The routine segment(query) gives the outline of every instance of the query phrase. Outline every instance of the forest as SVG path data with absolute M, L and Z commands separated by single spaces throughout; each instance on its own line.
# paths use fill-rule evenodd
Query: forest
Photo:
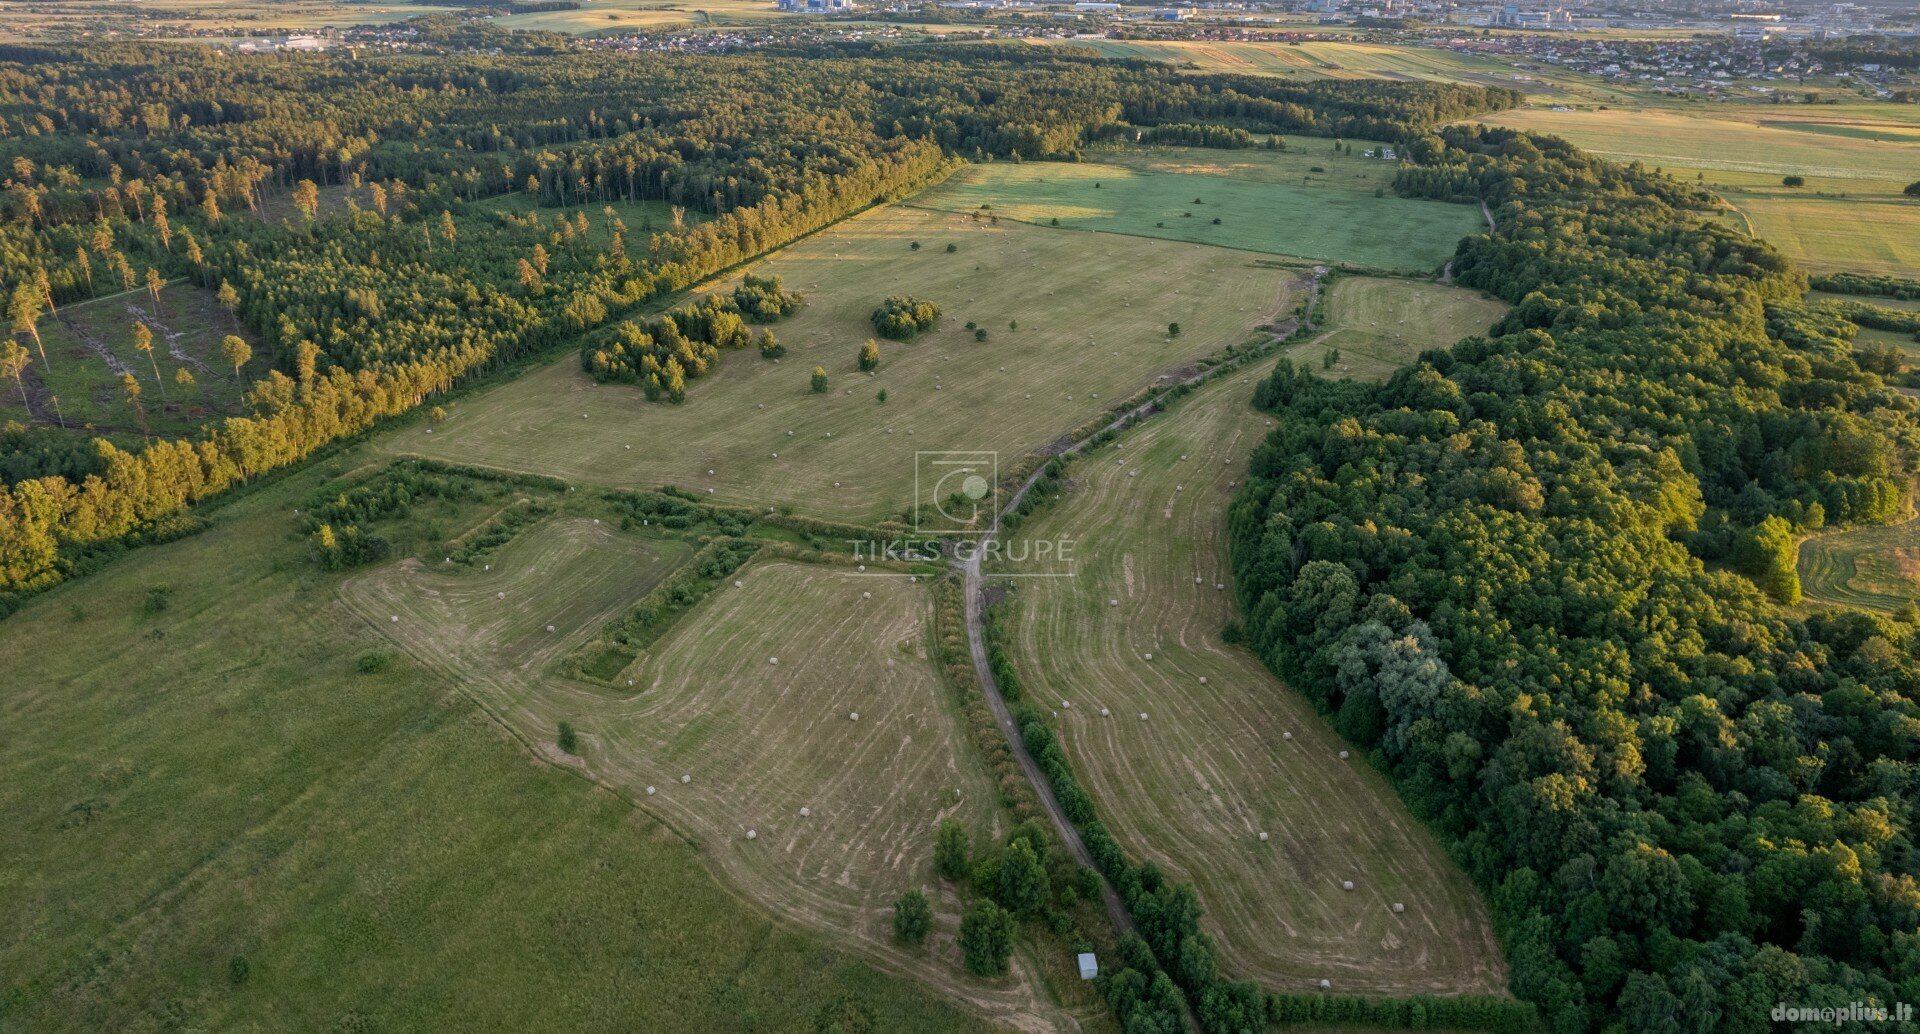
M 1073 158 L 1087 142 L 1166 122 L 1214 121 L 1255 132 L 1387 132 L 1516 103 L 1517 94 L 1483 88 L 1379 84 L 1343 90 L 1249 78 L 1192 79 L 1155 65 L 1103 63 L 1024 48 L 928 47 L 909 57 L 828 50 L 764 60 L 548 52 L 552 42 L 536 36 L 518 53 L 464 56 L 456 65 L 428 56 L 307 56 L 236 62 L 197 48 L 133 45 L 0 51 L 0 289 L 19 337 L 72 303 L 180 278 L 213 292 L 271 348 L 273 371 L 247 391 L 247 413 L 211 423 L 192 439 L 150 440 L 8 428 L 0 509 L 0 598 L 6 605 L 69 574 L 92 550 L 440 396 L 476 376 L 496 374 L 878 201 L 911 192 L 963 159 Z M 651 379 L 642 357 L 673 358 L 645 329 L 629 324 L 607 376 Z M 654 226 L 626 227 L 605 208 L 638 200 L 669 205 L 674 217 Z M 518 194 L 537 206 L 532 219 L 486 211 L 481 202 Z M 29 399 L 44 356 L 21 356 L 12 375 Z
M 1911 832 L 1919 732 L 1920 623 L 1839 610 L 1794 614 L 1796 536 L 1827 523 L 1888 522 L 1904 507 L 1920 444 L 1920 406 L 1888 385 L 1845 323 L 1798 307 L 1805 279 L 1763 242 L 1717 227 L 1686 189 L 1637 167 L 1606 166 L 1557 141 L 1490 128 L 1451 128 L 1419 138 L 1402 190 L 1488 199 L 1500 229 L 1460 243 L 1455 274 L 1516 306 L 1490 334 L 1426 356 L 1381 386 L 1329 381 L 1283 363 L 1257 397 L 1277 422 L 1231 515 L 1246 637 L 1270 664 L 1366 749 L 1488 893 L 1520 997 L 1541 1005 L 1555 1030 L 1763 1031 L 1774 1003 L 1910 1002 L 1920 991 L 1920 897 Z

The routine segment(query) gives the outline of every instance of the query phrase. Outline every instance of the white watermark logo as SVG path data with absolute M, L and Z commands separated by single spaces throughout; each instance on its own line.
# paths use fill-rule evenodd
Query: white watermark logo
M 949 451 L 916 451 L 915 462 L 914 531 L 920 535 L 986 535 L 997 526 L 997 503 L 991 498 L 998 479 L 997 453 L 989 451 Z
M 1806 1023 L 1829 1024 L 1837 1027 L 1849 1024 L 1908 1024 L 1914 1020 L 1914 1006 L 1909 1003 L 1897 1003 L 1887 1006 L 1855 1001 L 1843 1005 L 1833 1006 L 1808 1006 L 1777 1003 L 1770 1012 L 1770 1019 L 1777 1023 Z

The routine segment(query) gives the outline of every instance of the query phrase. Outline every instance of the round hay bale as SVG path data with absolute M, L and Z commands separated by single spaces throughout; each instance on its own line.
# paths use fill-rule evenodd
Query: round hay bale
M 1153 658 L 1153 654 L 1149 652 L 1144 654 L 1144 659 L 1147 661 L 1151 661 Z
M 1200 684 L 1204 685 L 1208 683 L 1208 678 L 1205 676 L 1201 676 L 1198 680 Z
M 857 711 L 849 712 L 849 719 L 855 722 L 859 721 L 859 714 Z
M 1116 598 L 1111 598 L 1109 602 L 1111 607 L 1117 607 L 1119 602 Z
M 1287 741 L 1291 741 L 1293 738 L 1293 734 L 1289 731 L 1287 732 L 1283 732 L 1283 740 Z
M 1397 914 L 1404 913 L 1405 909 L 1404 903 L 1396 902 L 1392 905 L 1393 912 Z
M 1331 989 L 1331 981 L 1323 978 L 1319 982 L 1319 987 L 1323 990 Z
M 772 458 L 777 459 L 778 457 L 778 452 L 774 452 L 771 454 Z
M 1099 712 L 1102 717 L 1106 717 L 1110 716 L 1110 712 L 1108 708 L 1102 707 Z
M 743 580 L 735 580 L 733 584 L 735 588 L 739 588 L 743 587 Z
M 1146 712 L 1141 712 L 1139 715 L 1139 719 L 1142 721 L 1147 721 L 1149 716 Z
M 396 623 L 399 621 L 399 617 L 397 615 L 393 615 L 390 619 L 392 623 Z
M 690 784 L 691 778 L 689 774 L 683 774 L 680 779 L 682 784 Z
M 1259 841 L 1263 842 L 1268 841 L 1270 835 L 1266 832 L 1263 831 L 1258 834 Z
M 746 839 L 751 840 L 757 839 L 757 831 L 753 829 L 746 830 Z
M 770 657 L 768 661 L 769 665 L 778 665 L 778 660 L 777 656 L 773 657 Z
M 496 594 L 497 599 L 504 599 L 506 594 L 502 591 Z
M 1060 705 L 1062 709 L 1070 709 L 1072 705 L 1069 700 L 1062 700 Z
M 804 806 L 799 809 L 799 815 L 802 817 L 810 817 L 810 808 Z
M 862 600 L 871 600 L 871 592 L 864 592 L 860 595 Z
M 552 633 L 556 631 L 556 627 L 551 624 L 546 626 L 546 632 Z
M 646 789 L 646 793 L 651 796 L 656 794 L 657 788 L 654 786 L 649 785 Z
M 1350 891 L 1354 890 L 1355 885 L 1353 881 L 1349 880 L 1342 880 L 1342 887 L 1344 891 Z
M 857 566 L 857 571 L 864 572 L 865 568 L 863 564 Z
M 1346 750 L 1341 750 L 1338 755 L 1341 760 L 1346 760 L 1350 757 L 1350 752 Z

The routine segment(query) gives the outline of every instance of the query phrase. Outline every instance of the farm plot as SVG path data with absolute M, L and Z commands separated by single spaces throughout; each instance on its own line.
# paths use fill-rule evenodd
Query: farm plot
M 1425 350 L 1450 347 L 1464 337 L 1485 331 L 1507 311 L 1506 304 L 1469 290 L 1428 282 L 1378 278 L 1342 277 L 1328 286 L 1324 309 L 1330 332 L 1291 348 L 1288 353 L 1297 363 L 1328 376 L 1381 381 Z
M 418 664 L 345 606 L 290 529 L 292 508 L 367 457 L 354 451 L 317 462 L 234 500 L 202 535 L 134 551 L 99 572 L 34 599 L 0 626 L 0 827 L 0 990 L 9 1029 L 582 1030 L 823 1030 L 844 1016 L 848 1030 L 983 1031 L 990 1025 L 912 981 L 881 972 L 841 942 L 779 921 L 716 880 L 699 853 L 653 818 L 576 777 L 535 763 L 438 668 Z M 496 508 L 491 498 L 421 519 L 454 534 Z M 648 560 L 599 542 L 596 555 Z
M 1224 511 L 1249 454 L 1270 425 L 1247 406 L 1261 368 L 1200 390 L 1165 417 L 1075 463 L 1067 496 L 1008 541 L 1007 556 L 1037 555 L 1039 541 L 1072 540 L 1072 577 L 1006 579 L 1012 607 L 1000 620 L 1029 696 L 1060 706 L 1055 723 L 1072 764 L 1123 846 L 1197 886 L 1205 926 L 1220 943 L 1223 972 L 1283 991 L 1308 991 L 1327 978 L 1337 992 L 1368 994 L 1502 992 L 1505 968 L 1485 907 L 1441 847 L 1400 804 L 1385 780 L 1358 758 L 1341 758 L 1345 745 L 1304 699 L 1287 690 L 1249 653 L 1223 644 L 1219 632 L 1233 617 Z M 1005 568 L 1001 574 L 1065 573 L 1057 566 Z
M 1294 42 L 1216 41 L 1075 40 L 1065 45 L 1093 49 L 1112 57 L 1164 61 L 1198 73 L 1254 74 L 1301 79 L 1377 79 L 1451 82 L 1518 89 L 1546 101 L 1570 97 L 1569 86 L 1582 86 L 1570 75 L 1555 73 L 1553 82 L 1538 78 L 1539 73 L 1523 74 L 1497 59 L 1412 46 L 1319 40 Z
M 33 358 L 24 375 L 28 406 L 23 406 L 18 385 L 0 385 L 0 419 L 23 419 L 139 436 L 143 422 L 154 434 L 187 435 L 209 420 L 240 412 L 243 386 L 264 373 L 271 359 L 256 337 L 215 301 L 213 293 L 180 282 L 161 289 L 157 307 L 143 289 L 61 307 L 55 315 L 43 316 L 38 327 L 46 360 L 30 340 L 26 343 Z M 221 340 L 231 334 L 247 340 L 254 354 L 236 379 L 233 365 L 221 354 Z M 135 349 L 135 326 L 146 327 L 154 348 L 151 357 Z M 127 396 L 120 375 L 131 374 L 140 387 L 139 409 Z
M 593 637 L 613 615 L 649 590 L 685 550 L 678 543 L 653 542 L 573 518 L 528 529 L 477 575 L 439 574 L 411 560 L 353 579 L 342 589 L 349 606 L 419 661 L 461 684 L 562 763 L 580 763 L 688 835 L 731 882 L 775 914 L 853 942 L 885 968 L 911 973 L 1005 1023 L 1037 1027 L 1074 1025 L 1037 996 L 1032 972 L 988 984 L 962 977 L 955 943 L 961 902 L 931 874 L 932 830 L 943 818 L 960 817 L 986 839 L 997 805 L 985 772 L 972 761 L 925 650 L 930 601 L 905 575 L 869 577 L 853 570 L 785 563 L 752 564 L 691 612 L 614 681 L 623 694 L 545 674 L 555 661 Z M 927 950 L 903 951 L 891 939 L 891 901 L 912 885 L 927 889 L 937 909 L 936 932 Z M 578 728 L 584 760 L 576 762 L 551 745 L 561 720 Z
M 1039 225 L 1187 241 L 1279 255 L 1400 270 L 1437 270 L 1461 238 L 1481 228 L 1480 215 L 1470 207 L 1402 198 L 1390 193 L 1393 162 L 1333 152 L 1331 141 L 1293 139 L 1289 151 L 1170 149 L 1100 151 L 1096 160 L 1076 163 L 996 163 L 972 166 L 915 199 L 914 204 L 968 215 L 993 216 Z M 1355 141 L 1360 151 L 1382 146 Z
M 1227 250 L 1116 235 L 1088 236 L 895 206 L 864 214 L 758 263 L 752 273 L 776 275 L 808 297 L 800 314 L 771 328 L 789 353 L 777 363 L 749 351 L 725 354 L 714 372 L 690 384 L 684 405 L 648 404 L 637 387 L 593 384 L 574 355 L 452 407 L 441 425 L 413 427 L 381 440 L 384 449 L 620 487 L 675 485 L 733 504 L 791 506 L 804 513 L 847 519 L 877 519 L 913 504 L 916 451 L 995 450 L 1005 463 L 1040 447 L 1134 391 L 1248 335 L 1294 306 L 1299 276 Z M 905 293 L 933 301 L 944 310 L 938 326 L 909 343 L 881 342 L 882 364 L 872 377 L 857 371 L 857 351 L 874 333 L 869 314 L 886 296 Z M 808 375 L 816 364 L 828 371 L 829 392 L 812 393 Z M 988 332 L 979 342 L 968 321 Z
M 1895 613 L 1920 598 L 1920 520 L 1897 525 L 1856 527 L 1812 536 L 1801 544 L 1797 567 L 1807 601 Z
M 1735 224 L 1769 241 L 1797 262 L 1816 270 L 1852 270 L 1910 276 L 1920 275 L 1920 207 L 1901 194 L 1920 167 L 1920 135 L 1896 105 L 1861 107 L 1713 105 L 1706 111 L 1621 106 L 1581 110 L 1520 109 L 1483 117 L 1484 121 L 1559 135 L 1596 154 L 1622 161 L 1637 161 L 1718 191 L 1739 212 Z M 1788 174 L 1803 177 L 1805 186 L 1787 188 L 1782 181 Z

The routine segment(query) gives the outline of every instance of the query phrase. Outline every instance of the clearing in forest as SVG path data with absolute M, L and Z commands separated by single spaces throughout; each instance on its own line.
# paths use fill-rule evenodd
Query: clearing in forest
M 1420 272 L 1438 269 L 1461 239 L 1484 226 L 1473 207 L 1398 197 L 1390 187 L 1398 162 L 1363 156 L 1386 146 L 1362 141 L 1341 142 L 1354 150 L 1334 153 L 1332 140 L 1294 137 L 1285 149 L 1124 148 L 1090 152 L 1088 161 L 1073 163 L 995 163 L 971 166 L 913 200 L 916 206 L 1047 226 L 1186 241 L 1299 258 Z
M 1324 303 L 1325 323 L 1332 331 L 1291 348 L 1288 354 L 1300 365 L 1322 375 L 1367 380 L 1383 380 L 1399 367 L 1409 364 L 1424 350 L 1450 347 L 1464 337 L 1485 331 L 1508 310 L 1504 303 L 1466 289 L 1431 282 L 1369 277 L 1342 277 L 1328 283 Z
M 1801 544 L 1797 567 L 1807 602 L 1857 607 L 1894 614 L 1920 597 L 1920 520 L 1895 525 L 1854 527 L 1813 535 Z
M 1338 993 L 1502 993 L 1506 969 L 1483 903 L 1440 845 L 1402 805 L 1385 779 L 1358 757 L 1340 758 L 1345 745 L 1305 699 L 1287 689 L 1247 651 L 1225 644 L 1220 631 L 1234 619 L 1224 514 L 1249 455 L 1271 424 L 1249 406 L 1254 383 L 1272 367 L 1267 363 L 1204 388 L 1159 419 L 1074 463 L 1067 495 L 1011 537 L 1008 556 L 1035 555 L 1039 541 L 1073 541 L 1072 578 L 1007 578 L 1011 600 L 999 621 L 1029 697 L 1056 710 L 1055 724 L 1075 770 L 1123 847 L 1196 884 L 1206 927 L 1219 942 L 1223 972 L 1281 991 L 1308 992 L 1327 978 Z
M 451 405 L 444 423 L 414 426 L 382 439 L 381 448 L 464 463 L 544 473 L 592 484 L 652 488 L 670 483 L 716 501 L 758 506 L 785 505 L 812 515 L 872 521 L 912 506 L 917 450 L 993 450 L 1007 463 L 1106 410 L 1127 395 L 1255 332 L 1297 305 L 1298 272 L 1257 264 L 1242 252 L 1133 237 L 1052 232 L 1003 219 L 998 226 L 961 215 L 896 206 L 865 213 L 757 263 L 751 272 L 778 276 L 807 297 L 801 313 L 770 328 L 788 351 L 777 363 L 751 349 L 724 354 L 713 373 L 689 383 L 685 404 L 648 403 L 637 386 L 594 384 L 573 354 L 511 382 Z M 882 366 L 871 376 L 857 370 L 858 350 L 875 335 L 869 315 L 886 297 L 904 293 L 934 302 L 943 310 L 938 326 L 909 343 L 881 341 Z M 829 391 L 810 391 L 810 372 L 817 365 L 828 371 Z
M 60 307 L 57 314 L 43 315 L 38 325 L 45 359 L 30 338 L 22 342 L 32 355 L 23 380 L 30 409 L 24 408 L 18 383 L 0 383 L 0 421 L 18 419 L 73 428 L 91 427 L 123 440 L 140 438 L 142 417 L 124 390 L 121 374 L 130 374 L 138 382 L 146 426 L 156 435 L 186 436 L 211 419 L 241 413 L 244 388 L 268 369 L 271 357 L 256 335 L 242 327 L 209 291 L 179 281 L 160 290 L 158 305 L 143 288 Z M 229 334 L 246 340 L 253 354 L 236 379 L 234 367 L 222 354 L 221 342 Z M 136 326 L 144 326 L 151 337 L 152 358 L 136 349 Z M 104 291 L 109 271 L 95 270 Z
M 963 976 L 955 941 L 962 901 L 931 872 L 933 830 L 941 819 L 958 816 L 985 843 L 998 808 L 994 789 L 966 743 L 927 650 L 931 604 L 924 587 L 907 576 L 791 562 L 755 562 L 730 577 L 606 687 L 566 679 L 551 670 L 666 576 L 688 548 L 678 541 L 650 539 L 570 516 L 534 525 L 490 557 L 491 570 L 444 573 L 411 560 L 356 577 L 342 589 L 348 605 L 417 660 L 464 687 L 557 762 L 577 764 L 634 799 L 695 842 L 733 884 L 776 915 L 850 941 L 882 967 L 910 973 L 1007 1024 L 1073 1026 L 1036 992 L 1036 975 L 1025 964 L 1010 978 L 983 983 Z M 927 892 L 936 910 L 936 930 L 925 949 L 903 950 L 891 937 L 891 905 L 900 892 L 917 885 Z M 561 720 L 578 729 L 580 761 L 552 745 Z

